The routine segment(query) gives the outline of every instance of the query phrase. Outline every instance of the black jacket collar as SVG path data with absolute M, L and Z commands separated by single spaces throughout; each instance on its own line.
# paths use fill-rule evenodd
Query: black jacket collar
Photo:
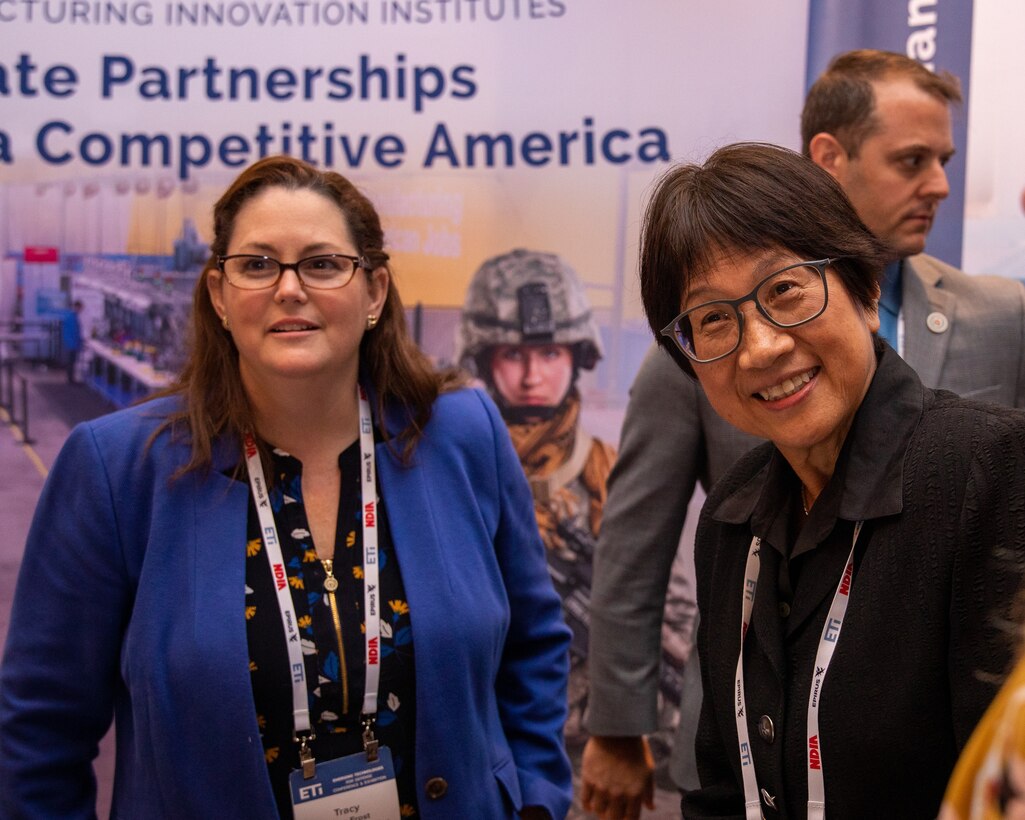
M 888 344 L 878 339 L 875 343 L 878 366 L 869 388 L 856 414 L 839 456 L 833 476 L 816 505 L 834 510 L 832 515 L 813 518 L 832 521 L 839 518 L 849 521 L 868 520 L 901 513 L 903 503 L 903 461 L 912 432 L 918 424 L 926 402 L 926 391 L 915 373 Z M 738 524 L 750 520 L 753 531 L 766 537 L 787 520 L 790 494 L 796 487 L 796 476 L 777 449 L 770 444 L 762 445 L 766 453 L 765 461 L 750 479 L 720 501 L 709 513 L 716 521 Z

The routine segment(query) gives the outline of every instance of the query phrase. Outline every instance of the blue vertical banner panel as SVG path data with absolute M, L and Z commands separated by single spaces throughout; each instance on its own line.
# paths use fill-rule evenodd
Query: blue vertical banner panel
M 961 265 L 970 76 L 973 0 L 810 0 L 808 52 L 806 82 L 809 87 L 837 53 L 859 48 L 873 48 L 905 54 L 936 71 L 947 70 L 960 79 L 964 103 L 952 110 L 954 143 L 958 150 L 947 169 L 951 190 L 948 200 L 942 204 L 928 242 L 928 252 L 956 266 Z

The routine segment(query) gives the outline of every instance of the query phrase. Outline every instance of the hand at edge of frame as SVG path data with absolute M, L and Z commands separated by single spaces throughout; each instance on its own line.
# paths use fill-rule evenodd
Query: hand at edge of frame
M 583 753 L 581 800 L 585 809 L 594 813 L 602 820 L 639 820 L 642 805 L 654 810 L 654 762 L 647 740 L 642 737 L 595 737 L 589 739 Z

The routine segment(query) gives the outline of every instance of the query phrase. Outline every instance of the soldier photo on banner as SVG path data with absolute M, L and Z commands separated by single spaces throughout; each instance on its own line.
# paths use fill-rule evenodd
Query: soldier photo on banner
M 616 453 L 610 445 L 590 436 L 580 423 L 581 398 L 577 383 L 580 370 L 591 370 L 602 356 L 601 340 L 583 286 L 572 269 L 554 254 L 516 250 L 486 261 L 477 271 L 468 289 L 456 346 L 456 361 L 483 382 L 504 416 L 533 492 L 539 527 L 548 551 L 553 580 L 565 600 L 567 620 L 574 632 L 572 651 L 575 659 L 586 659 L 591 559 L 605 496 L 605 483 Z
M 476 272 L 468 288 L 456 341 L 456 361 L 484 384 L 502 412 L 533 493 L 539 528 L 547 550 L 549 569 L 555 586 L 563 600 L 566 621 L 573 631 L 566 745 L 578 773 L 580 754 L 587 737 L 583 722 L 588 693 L 586 673 L 593 554 L 606 494 L 606 481 L 616 454 L 612 446 L 590 435 L 581 424 L 581 395 L 577 383 L 581 370 L 591 370 L 602 356 L 602 343 L 583 285 L 573 270 L 555 254 L 520 249 L 486 260 Z
M 591 817 L 579 804 L 580 757 L 588 737 L 584 723 L 589 691 L 587 673 L 592 565 L 606 497 L 606 483 L 616 455 L 614 446 L 591 435 L 581 422 L 580 372 L 592 370 L 603 356 L 602 338 L 583 284 L 571 266 L 554 253 L 516 249 L 483 261 L 468 286 L 456 336 L 454 360 L 483 384 L 500 409 L 533 492 L 535 510 L 554 586 L 562 599 L 565 618 L 572 631 L 568 721 L 565 728 L 566 747 L 574 767 L 575 795 L 569 818 Z M 667 597 L 666 626 L 677 633 L 664 647 L 660 731 L 652 737 L 658 769 L 667 767 L 678 710 L 681 673 L 690 645 L 688 612 L 672 618 L 674 595 Z M 678 816 L 679 795 L 670 784 L 667 792 L 657 788 L 655 818 Z

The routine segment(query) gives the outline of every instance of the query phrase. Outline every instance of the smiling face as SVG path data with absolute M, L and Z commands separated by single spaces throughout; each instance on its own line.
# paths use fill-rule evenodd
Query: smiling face
M 745 324 L 739 348 L 722 360 L 694 365 L 694 370 L 712 406 L 719 415 L 743 431 L 773 441 L 791 464 L 809 459 L 834 461 L 855 413 L 870 384 L 876 364 L 871 333 L 878 329 L 878 315 L 853 302 L 836 273 L 827 267 L 828 306 L 819 317 L 789 330 L 775 327 L 760 314 L 752 301 L 739 306 Z M 770 273 L 801 260 L 786 251 L 719 254 L 706 275 L 695 279 L 682 301 L 682 310 L 713 299 L 739 299 Z
M 238 351 L 241 376 L 247 392 L 278 389 L 295 379 L 318 380 L 331 390 L 355 384 L 358 367 L 358 349 L 370 314 L 379 315 L 387 293 L 388 273 L 381 267 L 368 276 L 361 268 L 343 288 L 328 290 L 305 289 L 292 269 L 286 270 L 275 286 L 260 290 L 241 290 L 228 283 L 218 270 L 208 273 L 208 289 L 215 311 L 225 319 Z M 314 191 L 269 187 L 256 194 L 238 210 L 226 253 L 267 255 L 286 263 L 314 255 L 334 253 L 357 255 L 343 211 L 330 199 Z
M 556 407 L 562 402 L 571 386 L 573 374 L 573 357 L 571 348 L 564 344 L 524 344 L 520 345 L 500 345 L 495 347 L 491 361 L 492 379 L 496 388 L 506 402 L 513 407 Z
M 844 188 L 860 217 L 871 231 L 899 258 L 918 253 L 923 250 L 940 202 L 948 196 L 950 190 L 944 168 L 954 152 L 950 112 L 946 102 L 924 91 L 907 78 L 874 82 L 876 129 L 863 140 L 854 157 L 846 156 L 831 171 Z

